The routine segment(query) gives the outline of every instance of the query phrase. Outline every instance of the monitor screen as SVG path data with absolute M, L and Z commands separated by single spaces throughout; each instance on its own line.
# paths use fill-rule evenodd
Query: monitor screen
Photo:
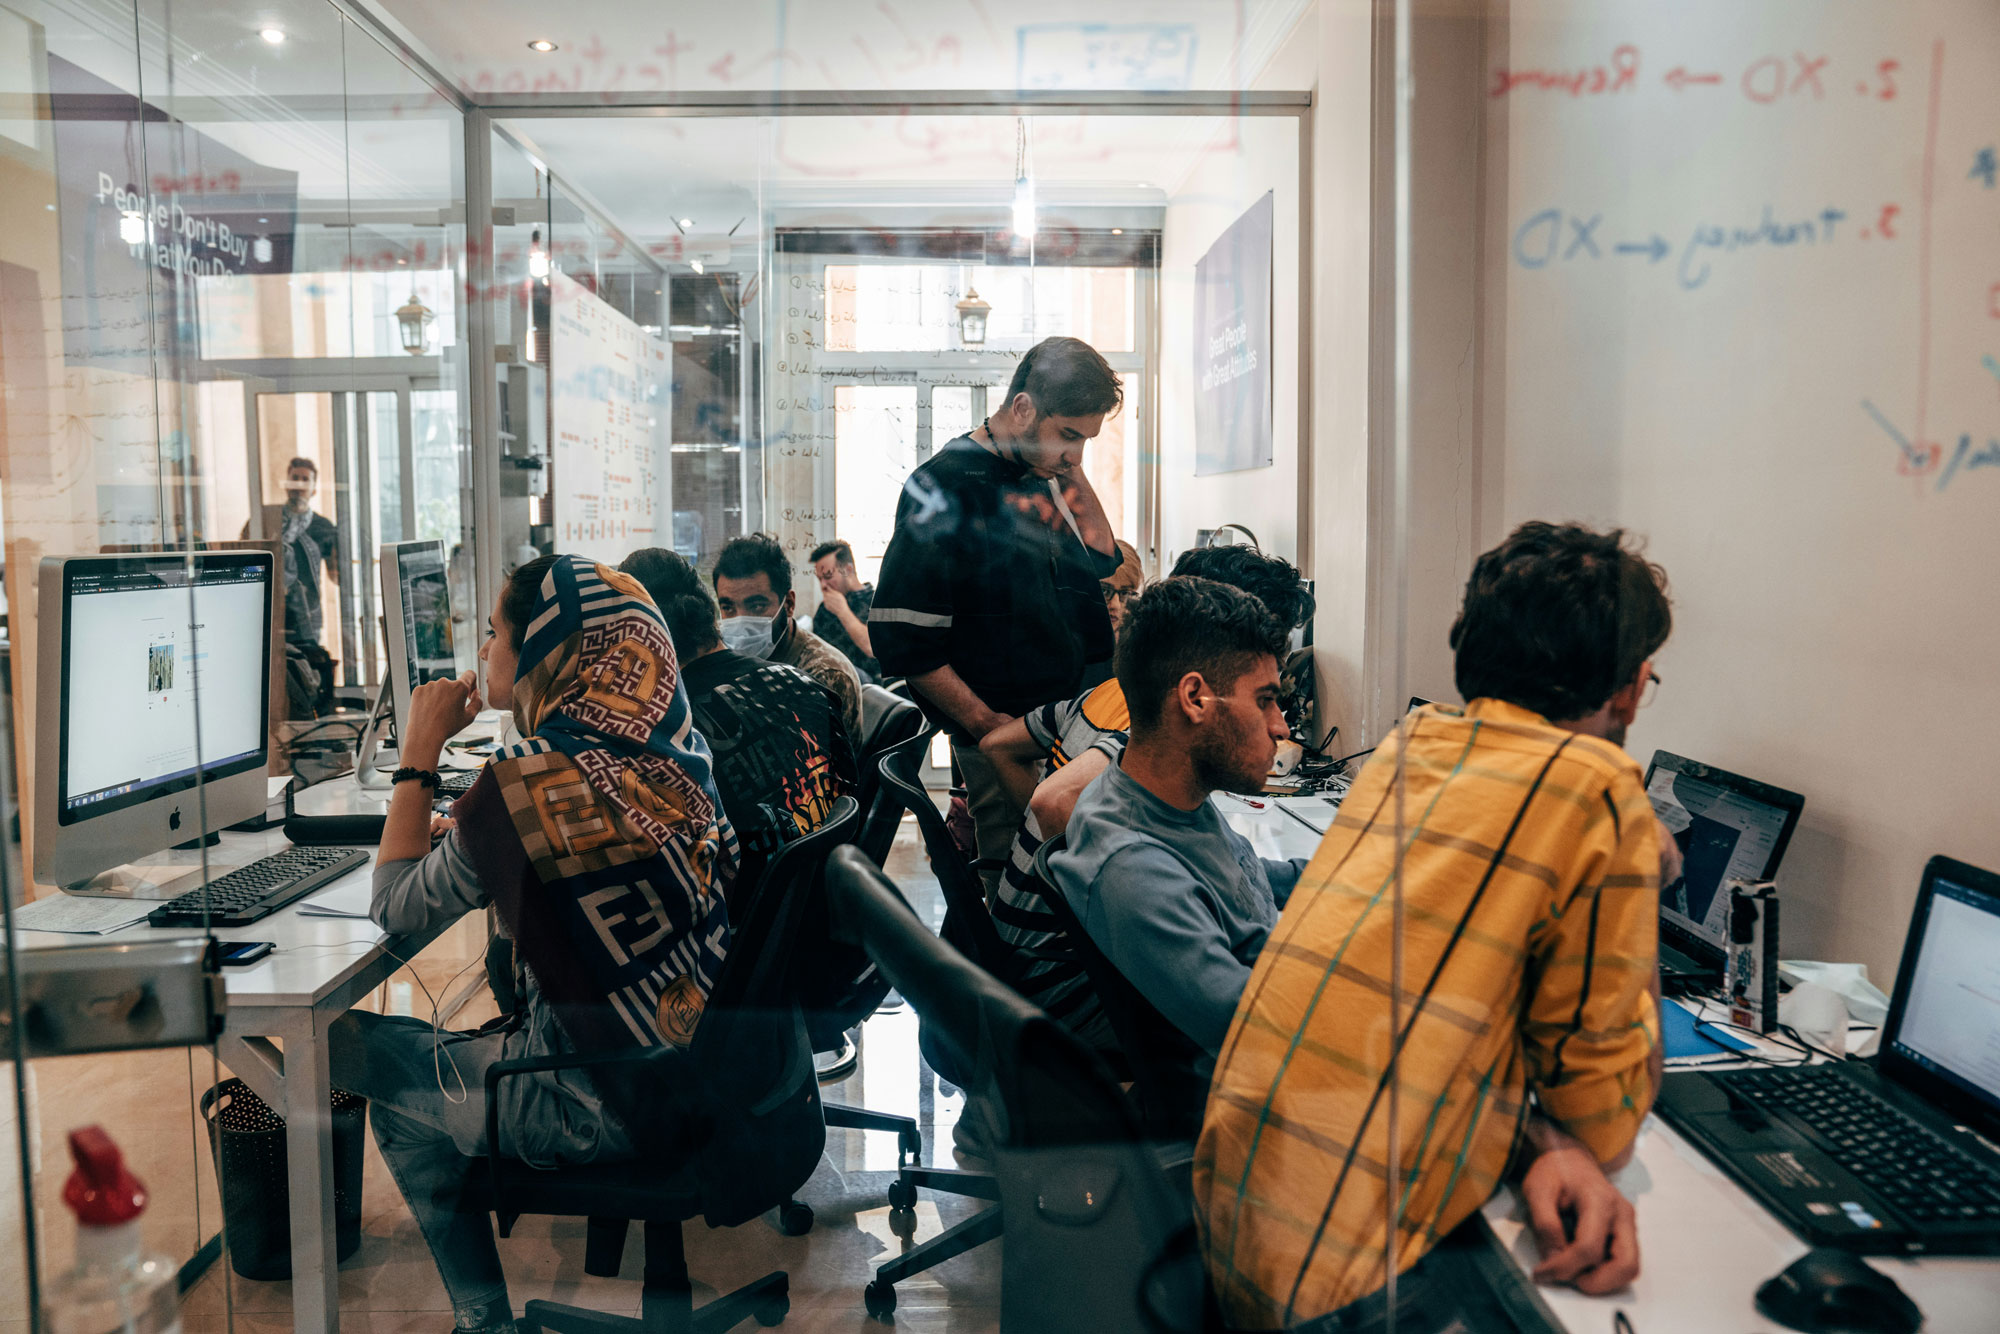
M 446 566 L 441 544 L 433 542 L 399 544 L 396 550 L 396 576 L 399 588 L 406 662 L 400 665 L 410 689 L 429 681 L 458 675 Z
M 59 821 L 65 825 L 147 801 L 169 790 L 192 786 L 199 770 L 214 779 L 265 763 L 268 701 L 270 562 L 251 555 L 204 554 L 190 577 L 183 558 L 74 560 L 64 570 Z
M 1729 880 L 1759 881 L 1775 875 L 1786 839 L 1788 822 L 1796 816 L 1796 808 L 1763 801 L 1725 782 L 1726 776 L 1691 765 L 1702 777 L 1656 759 L 1647 784 L 1654 810 L 1678 844 L 1683 858 L 1683 876 L 1661 890 L 1661 917 L 1720 949 L 1727 947 L 1728 900 L 1724 888 Z
M 1910 975 L 1905 1007 L 1893 1045 L 1898 1054 L 2000 1110 L 2000 898 L 1940 877 L 1933 881 L 1932 897 Z

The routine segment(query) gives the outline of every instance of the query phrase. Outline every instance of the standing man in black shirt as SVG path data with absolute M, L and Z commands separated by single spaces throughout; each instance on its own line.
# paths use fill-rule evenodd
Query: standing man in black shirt
M 880 681 L 881 669 L 872 652 L 872 641 L 866 624 L 875 596 L 874 586 L 861 583 L 850 544 L 838 538 L 815 547 L 808 559 L 818 580 L 821 603 L 813 615 L 813 633 L 846 656 L 866 683 Z
M 1080 467 L 1084 448 L 1123 401 L 1121 383 L 1101 354 L 1080 340 L 1055 336 L 1031 348 L 1018 364 L 1004 401 L 977 430 L 950 441 L 911 473 L 903 490 L 868 624 L 875 656 L 886 674 L 905 676 L 931 712 L 945 723 L 965 786 L 989 889 L 996 881 L 1022 813 L 977 745 L 985 734 L 1040 704 L 1075 695 L 1087 664 L 1109 659 L 1114 642 L 1099 583 L 1118 569 L 1121 557 L 1101 505 Z

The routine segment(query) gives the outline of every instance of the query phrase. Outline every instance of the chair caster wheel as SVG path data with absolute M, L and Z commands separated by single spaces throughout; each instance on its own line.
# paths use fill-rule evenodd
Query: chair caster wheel
M 760 1326 L 768 1328 L 780 1325 L 787 1317 L 790 1304 L 788 1295 L 780 1294 L 758 1307 L 754 1315 L 755 1319 Z
M 805 1235 L 812 1229 L 816 1216 L 810 1206 L 797 1200 L 791 1200 L 778 1209 L 778 1221 L 779 1229 L 783 1235 L 793 1237 Z
M 899 1177 L 887 1187 L 887 1199 L 892 1209 L 903 1210 L 913 1209 L 917 1201 L 916 1187 L 908 1181 Z
M 877 1279 L 866 1286 L 864 1290 L 864 1299 L 867 1311 L 870 1316 L 884 1321 L 890 1321 L 896 1305 L 896 1293 L 894 1287 Z

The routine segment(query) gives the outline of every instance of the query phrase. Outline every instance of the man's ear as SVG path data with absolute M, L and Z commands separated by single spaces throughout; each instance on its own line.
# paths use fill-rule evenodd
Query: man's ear
M 1189 672 L 1183 676 L 1175 686 L 1170 704 L 1179 710 L 1181 717 L 1191 725 L 1198 724 L 1206 715 L 1213 695 L 1200 672 Z
M 783 605 L 783 615 L 788 622 L 794 619 L 796 615 L 796 588 L 786 592 Z
M 1642 664 L 1632 680 L 1615 692 L 1607 703 L 1607 710 L 1613 718 L 1629 726 L 1635 718 L 1648 681 L 1650 666 L 1650 661 Z

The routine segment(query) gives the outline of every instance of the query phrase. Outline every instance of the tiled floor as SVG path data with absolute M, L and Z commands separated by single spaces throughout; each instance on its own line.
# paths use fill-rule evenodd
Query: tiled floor
M 69 1167 L 63 1133 L 96 1120 L 110 1128 L 154 1193 L 147 1233 L 150 1246 L 183 1259 L 219 1225 L 214 1173 L 190 1098 L 214 1080 L 207 1052 L 172 1051 L 38 1062 L 31 1072 L 31 1157 L 44 1275 L 67 1265 L 71 1227 L 59 1197 Z M 683 1229 L 697 1303 L 778 1268 L 790 1274 L 790 1330 L 883 1330 L 865 1314 L 861 1293 L 876 1265 L 988 1205 L 922 1191 L 912 1236 L 898 1236 L 885 1200 L 897 1153 L 892 1135 L 829 1130 L 823 1162 L 799 1196 L 815 1209 L 817 1223 L 806 1237 L 785 1238 L 770 1215 L 736 1229 L 711 1230 L 698 1220 Z M 342 1329 L 362 1334 L 449 1330 L 450 1308 L 429 1253 L 370 1139 L 364 1169 L 362 1244 L 340 1274 Z M 912 1115 L 923 1126 L 925 1161 L 951 1165 L 952 1126 L 963 1098 L 928 1070 L 917 1051 L 915 1017 L 906 1009 L 872 1019 L 862 1028 L 859 1067 L 848 1079 L 822 1087 L 826 1100 Z M 629 1315 L 638 1312 L 641 1241 L 637 1227 L 628 1236 L 624 1277 L 607 1281 L 582 1274 L 583 1221 L 530 1218 L 499 1244 L 514 1304 L 541 1297 Z M 997 1246 L 988 1244 L 899 1285 L 895 1324 L 906 1331 L 983 1331 L 998 1326 L 999 1264 Z M 290 1328 L 290 1284 L 244 1281 L 217 1263 L 186 1297 L 183 1321 L 188 1334 L 276 1334 Z M 918 910 L 935 923 L 943 909 L 908 823 L 888 867 Z M 416 962 L 434 992 L 473 957 L 484 932 L 467 930 L 442 940 Z M 0 1247 L 0 1334 L 24 1327 L 25 1303 L 21 1246 Z M 405 971 L 379 997 L 383 1008 L 429 1012 Z M 0 1170 L 0 1219 L 19 1218 L 19 1176 L 11 1165 Z M 15 1120 L 12 1096 L 0 1100 L 1 1156 L 12 1160 Z M 492 1014 L 492 1000 L 482 991 L 452 1022 L 464 1028 Z

